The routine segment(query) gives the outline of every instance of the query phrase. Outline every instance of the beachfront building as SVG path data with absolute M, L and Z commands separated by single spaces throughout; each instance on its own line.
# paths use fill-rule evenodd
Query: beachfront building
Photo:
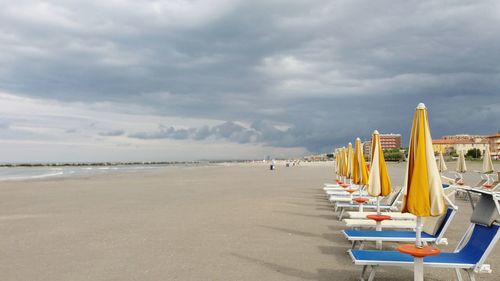
M 500 132 L 495 133 L 497 134 L 491 135 L 486 137 L 486 139 L 489 145 L 490 151 L 491 154 L 493 158 L 500 159 Z
M 304 155 L 303 160 L 307 162 L 312 162 L 327 161 L 331 160 L 331 157 L 327 157 L 329 156 L 326 154 L 320 154 L 318 155 L 313 155 L 305 156 Z
M 394 134 L 390 133 L 392 134 L 380 134 L 380 140 L 382 147 L 382 149 L 400 149 L 401 147 L 401 135 L 399 134 Z
M 365 157 L 371 157 L 371 141 L 364 141 L 362 144 L 363 149 L 363 153 Z
M 462 151 L 466 152 L 471 149 L 478 149 L 483 153 L 487 147 L 488 142 L 486 140 L 483 136 L 476 136 L 460 135 L 456 135 L 460 137 L 454 138 L 449 136 L 445 136 L 448 138 L 437 139 L 432 141 L 435 152 L 440 152 L 444 154 L 450 154 L 455 153 L 461 150 Z M 462 137 L 467 136 L 469 137 Z

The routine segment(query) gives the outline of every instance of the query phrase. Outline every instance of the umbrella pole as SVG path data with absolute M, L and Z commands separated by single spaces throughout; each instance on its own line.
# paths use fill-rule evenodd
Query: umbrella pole
M 381 215 L 380 206 L 380 196 L 377 196 L 377 207 L 376 212 L 377 210 L 377 215 Z M 381 221 L 376 221 L 376 231 L 382 231 Z M 379 250 L 383 249 L 382 248 L 382 242 L 381 240 L 377 240 L 376 243 L 376 248 Z
M 419 258 L 415 257 L 414 260 L 415 267 L 414 270 L 414 281 L 422 281 L 424 280 L 423 263 L 423 258 Z
M 414 280 L 417 281 L 422 281 L 424 280 L 423 275 L 423 258 L 414 257 Z M 421 233 L 421 217 L 417 215 L 416 224 L 416 247 L 418 248 L 422 248 Z

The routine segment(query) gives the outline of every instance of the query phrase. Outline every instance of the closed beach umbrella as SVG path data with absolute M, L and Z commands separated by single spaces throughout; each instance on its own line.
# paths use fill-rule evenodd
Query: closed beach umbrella
M 494 168 L 491 157 L 489 146 L 487 146 L 484 153 L 483 158 L 482 172 L 486 174 L 495 172 L 494 171 Z
M 380 214 L 380 196 L 388 196 L 391 192 L 391 183 L 386 164 L 380 140 L 380 136 L 378 131 L 374 131 L 372 138 L 372 153 L 371 151 L 372 157 L 370 168 L 370 171 L 368 179 L 368 185 L 367 190 L 369 195 L 377 197 L 377 214 L 381 215 Z
M 348 143 L 347 153 L 347 157 L 346 162 L 347 160 L 347 178 L 352 179 L 352 175 L 353 157 L 353 152 L 352 143 Z
M 344 147 L 343 146 L 342 153 L 342 167 L 343 175 L 347 180 L 348 172 L 347 149 Z
M 460 150 L 458 154 L 458 156 L 456 166 L 456 171 L 459 173 L 465 173 L 467 170 L 464 153 L 463 150 Z
M 336 179 L 340 178 L 339 177 L 339 171 L 338 167 L 339 169 L 338 162 L 339 164 L 338 159 L 339 161 L 338 154 L 338 149 L 334 149 L 334 153 L 332 154 L 334 154 L 335 162 L 335 169 Z
M 421 217 L 438 216 L 442 215 L 446 211 L 444 190 L 443 192 L 441 179 L 435 159 L 430 131 L 428 121 L 426 106 L 422 103 L 417 106 L 414 116 L 410 138 L 407 168 L 404 185 L 404 194 L 402 212 L 407 213 L 411 213 L 417 216 L 416 235 L 415 247 L 422 248 L 421 233 Z M 414 260 L 415 265 L 414 274 L 415 280 L 423 280 L 423 258 L 415 257 Z
M 361 141 L 358 137 L 355 142 L 355 147 L 353 161 L 353 183 L 359 185 L 366 185 L 368 182 L 368 172 L 367 168 L 362 149 Z
M 443 172 L 447 170 L 447 167 L 445 162 L 444 159 L 442 152 L 440 150 L 439 154 L 438 163 L 439 172 Z

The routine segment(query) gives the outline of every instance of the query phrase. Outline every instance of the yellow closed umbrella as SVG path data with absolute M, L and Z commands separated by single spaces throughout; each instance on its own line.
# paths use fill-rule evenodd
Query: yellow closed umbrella
M 377 198 L 377 216 L 381 216 L 380 205 L 380 197 L 389 195 L 391 192 L 391 183 L 386 164 L 380 140 L 380 136 L 379 131 L 375 130 L 372 135 L 372 141 L 371 145 L 372 149 L 371 155 L 372 154 L 368 184 L 368 194 Z M 382 230 L 380 217 L 376 221 L 376 230 L 380 231 Z M 376 241 L 377 249 L 382 249 L 382 241 Z
M 424 104 L 420 103 L 417 107 L 414 116 L 410 138 L 407 168 L 404 185 L 404 192 L 402 212 L 414 214 L 417 218 L 415 247 L 418 249 L 423 248 L 421 237 L 421 217 L 440 216 L 446 212 L 445 197 L 440 176 L 435 159 L 432 143 L 432 139 L 428 122 L 427 110 Z M 415 269 L 414 272 L 414 280 L 423 281 L 423 257 L 414 256 Z M 397 247 L 400 251 L 404 252 L 408 245 Z M 426 247 L 430 252 L 439 253 L 437 249 Z
M 366 164 L 364 157 L 360 138 L 357 138 L 355 142 L 355 147 L 353 161 L 353 173 L 352 171 L 353 179 L 353 183 L 359 185 L 366 185 L 368 182 L 368 172 Z
M 344 172 L 344 148 L 339 148 L 338 151 L 338 173 L 340 177 L 340 182 L 343 182 Z
M 347 164 L 347 172 L 346 176 L 348 179 L 352 179 L 352 174 L 353 158 L 353 154 L 352 143 L 348 143 L 347 154 L 347 160 L 346 158 Z
M 353 154 L 352 175 L 353 183 L 358 185 L 358 189 L 360 197 L 358 199 L 363 201 L 356 201 L 359 205 L 359 211 L 362 212 L 363 210 L 363 204 L 369 200 L 365 198 L 361 198 L 362 193 L 362 189 L 368 182 L 368 172 L 363 153 L 362 148 L 361 141 L 358 137 L 355 142 L 355 148 Z
M 342 167 L 343 171 L 344 181 L 345 183 L 347 181 L 348 173 L 348 157 L 347 150 L 344 146 L 343 148 L 342 157 Z
M 380 215 L 380 196 L 388 196 L 391 192 L 391 183 L 386 164 L 383 151 L 380 140 L 380 136 L 379 131 L 375 130 L 372 136 L 372 141 L 371 145 L 372 149 L 372 156 L 367 190 L 369 195 L 372 196 L 377 197 L 377 214 Z

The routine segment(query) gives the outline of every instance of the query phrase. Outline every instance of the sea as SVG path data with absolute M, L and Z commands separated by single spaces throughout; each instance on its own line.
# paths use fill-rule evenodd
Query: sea
M 58 167 L 48 166 L 26 167 L 27 166 L 9 167 L 0 167 L 0 181 L 17 181 L 34 179 L 57 178 L 79 176 L 86 176 L 102 174 L 119 173 L 139 171 L 147 170 L 160 169 L 166 167 L 166 165 L 115 165 L 113 166 L 62 166 Z

